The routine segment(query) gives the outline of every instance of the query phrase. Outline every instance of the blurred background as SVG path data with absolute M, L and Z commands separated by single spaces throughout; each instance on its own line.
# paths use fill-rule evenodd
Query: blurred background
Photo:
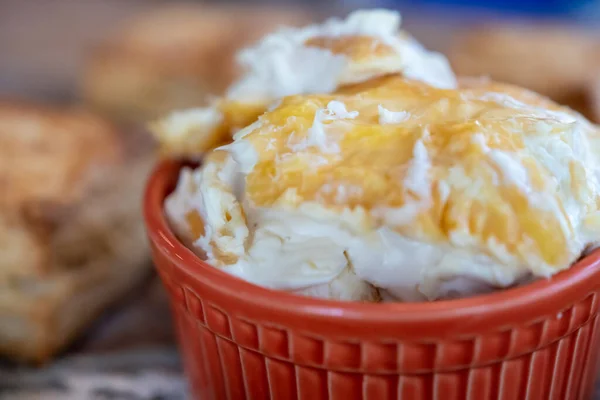
M 140 248 L 135 260 L 124 260 L 109 245 L 100 268 L 116 272 L 102 281 L 102 294 L 73 314 L 77 321 L 58 330 L 57 325 L 69 302 L 77 301 L 78 290 L 62 290 L 52 295 L 63 300 L 50 307 L 47 300 L 14 284 L 16 275 L 30 284 L 43 285 L 85 276 L 91 289 L 95 282 L 85 267 L 66 269 L 56 264 L 42 272 L 15 260 L 7 238 L 40 230 L 38 225 L 31 227 L 30 214 L 15 222 L 14 215 L 21 215 L 25 203 L 39 202 L 43 211 L 67 206 L 32 187 L 68 171 L 55 167 L 80 152 L 91 152 L 83 138 L 92 122 L 78 125 L 69 123 L 83 118 L 72 109 L 84 110 L 105 135 L 124 149 L 124 158 L 113 166 L 120 172 L 139 166 L 140 173 L 130 178 L 143 182 L 155 158 L 152 141 L 145 130 L 147 122 L 171 110 L 205 104 L 206 99 L 223 91 L 239 72 L 233 63 L 235 51 L 281 25 L 301 25 L 361 8 L 382 7 L 401 10 L 404 28 L 430 49 L 445 52 L 458 75 L 485 76 L 531 88 L 575 109 L 600 123 L 600 0 L 372 0 L 322 1 L 318 0 L 252 1 L 66 0 L 0 0 L 0 353 L 5 357 L 0 364 L 0 399 L 87 399 L 99 395 L 115 399 L 184 399 L 185 389 L 163 291 L 151 268 L 143 238 L 131 244 Z M 101 187 L 119 199 L 132 197 L 130 208 L 135 216 L 130 224 L 141 224 L 139 212 L 140 185 L 115 185 L 113 172 Z M 37 339 L 41 350 L 18 349 L 17 328 Z M 27 254 L 42 247 L 50 256 L 58 250 L 51 244 L 19 243 Z M 85 195 L 77 195 L 68 206 L 73 209 L 86 208 Z M 112 207 L 108 207 L 105 218 L 121 218 Z M 47 313 L 41 322 L 29 323 L 42 310 Z M 7 194 L 18 190 L 30 193 L 15 199 Z M 55 138 L 65 133 L 65 152 Z M 36 216 L 36 224 L 45 223 L 49 216 Z M 63 191 L 54 180 L 48 190 Z M 108 235 L 124 228 L 115 225 Z M 63 246 L 82 246 L 68 241 Z M 31 120 L 37 123 L 32 136 Z M 133 271 L 123 279 L 124 269 Z M 30 301 L 30 310 L 20 306 Z M 99 132 L 98 144 L 105 139 Z
M 72 101 L 81 97 L 77 87 L 86 62 L 94 50 L 134 19 L 139 19 L 154 9 L 183 2 L 151 0 L 0 0 L 0 94 L 64 101 Z M 509 21 L 533 27 L 537 24 L 567 26 L 592 30 L 600 19 L 600 1 L 596 0 L 372 0 L 277 0 L 263 1 L 255 0 L 187 2 L 200 7 L 204 5 L 212 9 L 224 7 L 241 18 L 253 8 L 258 7 L 268 10 L 294 9 L 291 14 L 299 8 L 307 10 L 318 18 L 330 15 L 343 15 L 353 9 L 368 7 L 383 7 L 401 10 L 404 17 L 404 26 L 428 47 L 444 50 L 453 37 L 452 33 L 498 21 Z M 232 30 L 233 26 L 219 26 L 225 32 Z M 203 30 L 201 26 L 197 26 L 198 33 Z M 164 25 L 156 29 L 169 29 Z M 288 21 L 294 16 L 286 15 Z

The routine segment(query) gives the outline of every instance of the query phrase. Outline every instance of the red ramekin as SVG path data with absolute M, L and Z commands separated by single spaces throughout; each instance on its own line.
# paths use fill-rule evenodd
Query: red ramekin
M 324 399 L 487 400 L 590 399 L 598 368 L 600 332 L 599 326 L 600 252 L 596 252 L 549 280 L 542 280 L 526 286 L 466 299 L 425 303 L 399 303 L 371 304 L 322 300 L 265 289 L 235 278 L 201 261 L 177 239 L 169 228 L 163 212 L 163 200 L 174 188 L 182 163 L 166 160 L 156 168 L 148 184 L 144 202 L 144 213 L 156 267 L 169 294 L 185 370 L 195 399 L 294 399 L 313 400 Z

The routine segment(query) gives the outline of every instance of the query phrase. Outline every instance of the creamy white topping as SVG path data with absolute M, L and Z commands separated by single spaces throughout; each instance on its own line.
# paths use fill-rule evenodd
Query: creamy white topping
M 485 178 L 461 165 L 449 165 L 444 179 L 432 180 L 436 153 L 427 149 L 430 138 L 427 125 L 419 126 L 420 138 L 414 142 L 411 159 L 397 174 L 403 185 L 406 200 L 400 208 L 375 207 L 368 212 L 360 207 L 341 207 L 363 191 L 361 186 L 324 183 L 318 195 L 334 196 L 335 209 L 316 202 L 300 202 L 295 189 L 289 189 L 269 208 L 256 207 L 245 196 L 245 179 L 259 161 L 259 155 L 246 137 L 264 122 L 258 121 L 235 134 L 233 143 L 220 149 L 228 153 L 223 162 L 210 161 L 196 171 L 183 171 L 177 190 L 167 199 L 166 212 L 181 236 L 191 236 L 184 216 L 190 211 L 196 211 L 205 222 L 205 233 L 192 246 L 213 265 L 243 279 L 265 287 L 330 298 L 373 301 L 380 295 L 385 299 L 416 301 L 446 297 L 462 297 L 522 283 L 534 278 L 550 276 L 569 265 L 551 266 L 541 259 L 532 238 L 520 237 L 517 251 L 510 251 L 497 238 L 478 239 L 466 225 L 450 229 L 447 240 L 433 242 L 415 232 L 410 236 L 400 234 L 396 228 L 410 226 L 424 209 L 431 207 L 434 188 L 443 204 L 457 190 L 470 199 L 484 199 Z M 503 127 L 520 133 L 525 149 L 496 148 L 492 144 L 493 136 L 477 132 L 456 146 L 477 146 L 491 167 L 493 185 L 518 189 L 531 207 L 549 211 L 559 221 L 561 233 L 567 234 L 570 253 L 575 259 L 588 244 L 597 242 L 600 232 L 600 214 L 587 211 L 600 195 L 600 171 L 596 152 L 600 147 L 589 134 L 587 122 L 565 112 L 533 107 L 502 93 L 488 93 L 478 99 L 502 104 L 506 109 L 492 109 L 493 117 L 503 121 Z M 301 44 L 309 37 L 359 33 L 376 35 L 407 50 L 403 74 L 443 87 L 452 87 L 454 77 L 444 77 L 443 64 L 436 56 L 397 36 L 399 16 L 393 13 L 376 12 L 352 14 L 345 20 L 333 19 L 320 26 L 285 30 L 269 37 L 242 55 L 249 69 L 248 75 L 228 93 L 234 97 L 259 93 L 268 99 L 294 93 L 327 92 L 338 85 L 347 65 L 345 57 L 328 59 L 332 62 L 313 77 L 313 71 L 303 71 L 302 62 L 309 59 L 295 56 L 308 49 Z M 340 152 L 339 141 L 345 133 L 345 127 L 362 115 L 338 101 L 332 101 L 315 113 L 312 125 L 304 135 L 289 136 L 287 144 L 290 149 L 310 158 L 313 167 Z M 414 117 L 408 111 L 387 109 L 379 104 L 376 117 L 381 125 L 401 124 Z M 526 156 L 553 175 L 543 190 L 534 188 L 534 177 L 524 160 Z M 323 62 L 333 55 L 323 49 L 310 54 Z M 514 111 L 530 118 L 513 119 Z M 284 164 L 284 156 L 277 155 L 275 159 Z M 371 216 L 381 223 L 374 228 Z M 278 82 L 290 78 L 294 82 Z
M 307 133 L 307 138 L 299 143 L 288 145 L 294 151 L 301 151 L 311 147 L 316 147 L 323 153 L 339 153 L 339 145 L 327 134 L 324 122 L 355 118 L 360 114 L 356 111 L 348 112 L 345 105 L 341 102 L 337 101 L 330 101 L 326 108 L 317 110 L 311 127 Z M 293 139 L 293 134 L 290 138 Z M 339 125 L 337 129 L 339 132 Z
M 184 200 L 205 219 L 206 234 L 195 242 L 212 264 L 242 279 L 266 287 L 326 297 L 350 300 L 374 299 L 374 286 L 384 289 L 388 298 L 404 301 L 416 301 L 476 293 L 489 289 L 514 284 L 515 276 L 521 280 L 528 272 L 501 266 L 489 256 L 473 254 L 463 249 L 454 248 L 449 245 L 435 245 L 404 237 L 386 227 L 372 231 L 367 228 L 365 211 L 359 208 L 338 213 L 327 209 L 316 203 L 306 203 L 294 210 L 284 207 L 256 208 L 233 196 L 223 183 L 236 181 L 243 168 L 230 160 L 221 165 L 209 164 L 193 173 L 182 176 L 182 182 L 193 176 L 194 184 L 180 184 L 167 203 L 167 213 L 175 217 L 171 205 Z M 216 246 L 239 258 L 234 263 L 226 264 L 213 253 Z M 240 217 L 243 207 L 247 220 Z M 331 291 L 331 285 L 336 286 L 334 295 Z M 248 226 L 255 227 L 251 235 Z M 223 217 L 230 214 L 230 222 Z M 295 196 L 292 191 L 286 196 Z M 190 188 L 200 192 L 189 192 Z
M 410 118 L 410 113 L 406 111 L 392 111 L 388 110 L 381 105 L 379 105 L 378 108 L 379 118 L 379 122 L 381 125 L 394 124 L 398 124 L 404 122 Z
M 431 163 L 425 142 L 430 137 L 426 127 L 413 147 L 413 156 L 404 173 L 404 187 L 411 200 L 399 208 L 374 208 L 370 213 L 386 222 L 383 227 L 374 230 L 367 222 L 367 213 L 361 208 L 332 211 L 317 203 L 303 203 L 294 208 L 296 193 L 291 188 L 270 208 L 255 208 L 244 199 L 243 177 L 251 172 L 259 157 L 244 137 L 261 126 L 259 121 L 237 134 L 235 143 L 224 148 L 229 154 L 224 164 L 209 164 L 193 173 L 195 183 L 190 183 L 190 173 L 186 172 L 166 208 L 176 222 L 180 214 L 170 209 L 169 204 L 196 209 L 207 222 L 206 235 L 195 243 L 208 257 L 210 262 L 243 279 L 267 287 L 354 300 L 373 299 L 375 286 L 384 298 L 407 301 L 466 296 L 513 285 L 541 276 L 549 276 L 557 271 L 528 250 L 532 244 L 526 237 L 522 241 L 519 252 L 527 257 L 527 265 L 491 236 L 484 244 L 479 242 L 467 231 L 457 228 L 451 231 L 448 243 L 433 243 L 401 235 L 391 228 L 410 225 L 423 209 L 429 207 L 432 189 L 435 184 L 441 197 L 446 199 L 451 190 L 464 190 L 474 199 L 478 198 L 483 183 L 458 166 L 451 166 L 447 180 L 432 182 L 429 175 Z M 471 138 L 497 169 L 495 184 L 515 187 L 529 198 L 530 206 L 552 211 L 561 224 L 564 232 L 572 232 L 569 243 L 575 256 L 600 235 L 600 217 L 593 214 L 584 220 L 585 204 L 600 196 L 598 161 L 592 150 L 593 145 L 584 131 L 585 121 L 571 120 L 560 112 L 551 112 L 551 119 L 542 124 L 532 124 L 533 130 L 524 135 L 526 150 L 554 175 L 556 186 L 570 189 L 554 191 L 561 197 L 549 196 L 534 189 L 527 169 L 514 152 L 490 148 L 482 134 L 475 133 Z M 340 102 L 330 102 L 326 108 L 319 110 L 308 138 L 301 147 L 313 145 L 326 154 L 331 145 L 322 125 L 324 121 L 339 123 L 360 116 Z M 335 203 L 342 205 L 361 191 L 361 187 L 325 184 L 320 191 L 325 194 L 335 193 Z M 215 245 L 235 256 L 237 261 L 228 264 L 214 254 Z M 520 110 L 530 110 L 543 122 L 543 111 L 501 98 Z M 225 211 L 241 226 L 234 228 L 223 217 Z M 581 177 L 574 176 L 574 168 L 581 168 Z

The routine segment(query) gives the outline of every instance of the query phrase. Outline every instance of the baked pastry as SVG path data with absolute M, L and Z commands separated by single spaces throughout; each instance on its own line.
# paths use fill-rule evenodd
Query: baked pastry
M 600 122 L 600 71 L 595 79 L 591 81 L 587 89 L 587 100 L 590 105 L 590 109 L 589 113 L 592 120 L 596 122 Z
M 176 230 L 198 254 L 216 267 L 261 286 L 344 300 L 377 301 L 379 297 L 397 301 L 417 301 L 464 296 L 504 288 L 531 280 L 550 276 L 569 267 L 587 247 L 600 240 L 599 130 L 578 114 L 543 97 L 518 87 L 481 80 L 463 80 L 457 89 L 442 89 L 395 74 L 344 87 L 331 94 L 289 96 L 235 135 L 233 143 L 210 152 L 198 170 L 184 170 L 178 186 L 164 207 Z
M 143 122 L 175 109 L 204 105 L 208 96 L 221 94 L 238 73 L 233 58 L 238 47 L 251 43 L 270 30 L 282 23 L 293 24 L 307 19 L 306 12 L 290 10 L 253 8 L 247 10 L 203 5 L 179 5 L 158 7 L 131 20 L 92 52 L 87 62 L 81 85 L 82 95 L 87 102 L 100 111 L 120 120 Z
M 458 33 L 449 48 L 447 54 L 454 70 L 460 76 L 488 76 L 494 80 L 515 84 L 548 96 L 561 104 L 565 104 L 589 116 L 589 104 L 585 95 L 590 79 L 600 71 L 600 41 L 597 37 L 566 27 L 540 24 L 532 25 L 506 24 L 487 25 L 480 28 L 471 28 L 467 31 Z
M 149 271 L 148 255 L 139 207 L 143 184 L 152 162 L 151 147 L 144 138 L 120 135 L 110 124 L 82 110 L 62 110 L 4 101 L 0 103 L 0 299 L 0 354 L 22 361 L 43 362 L 65 347 L 103 310 L 139 282 Z
M 220 144 L 230 141 L 233 133 L 251 123 L 271 105 L 284 96 L 307 93 L 329 93 L 340 87 L 391 73 L 399 73 L 408 78 L 424 81 L 436 87 L 451 88 L 456 85 L 455 77 L 443 55 L 428 51 L 405 32 L 399 30 L 401 19 L 398 13 L 385 10 L 355 11 L 344 19 L 332 18 L 319 25 L 312 25 L 302 28 L 287 28 L 268 35 L 255 45 L 241 51 L 237 59 L 244 72 L 240 78 L 228 88 L 224 97 L 218 99 L 209 107 L 175 112 L 152 125 L 152 129 L 167 154 L 174 155 L 197 155 Z

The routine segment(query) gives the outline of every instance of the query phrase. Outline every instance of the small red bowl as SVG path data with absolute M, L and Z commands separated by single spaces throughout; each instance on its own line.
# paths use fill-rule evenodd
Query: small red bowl
M 549 280 L 541 280 L 529 285 L 465 299 L 420 303 L 397 303 L 371 304 L 322 300 L 265 289 L 235 278 L 201 261 L 175 237 L 168 225 L 163 212 L 163 200 L 173 190 L 183 163 L 165 161 L 158 166 L 149 180 L 144 201 L 144 213 L 156 267 L 169 294 L 185 370 L 195 399 L 340 399 L 476 400 L 495 399 L 507 400 L 586 399 L 591 397 L 598 368 L 600 333 L 599 324 L 600 252 L 596 252 Z

